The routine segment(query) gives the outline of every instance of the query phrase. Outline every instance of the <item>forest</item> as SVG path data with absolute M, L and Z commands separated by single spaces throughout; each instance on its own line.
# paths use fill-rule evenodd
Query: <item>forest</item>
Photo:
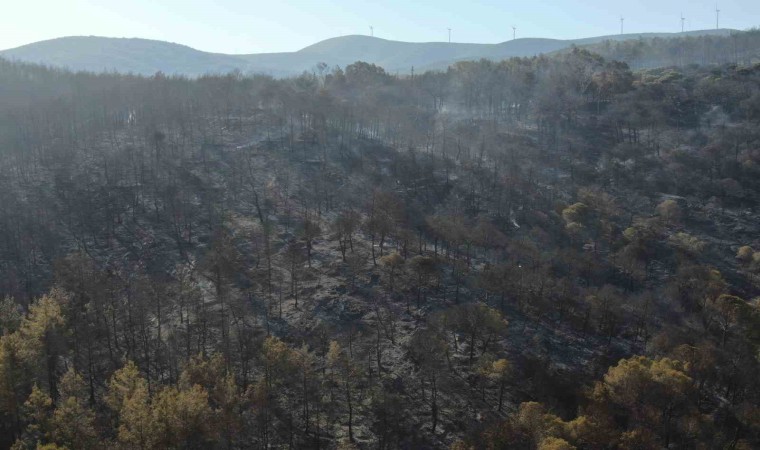
M 627 63 L 631 68 L 636 69 L 692 65 L 690 64 L 707 65 L 738 64 L 750 66 L 760 58 L 760 29 L 732 32 L 728 35 L 712 35 L 669 37 L 643 37 L 616 41 L 608 40 L 603 42 L 582 46 L 606 58 Z
M 760 63 L 750 57 L 713 64 L 638 68 L 601 51 L 576 48 L 550 56 L 460 62 L 446 70 L 396 75 L 363 61 L 335 69 L 322 64 L 301 76 L 284 79 L 238 73 L 197 77 L 77 73 L 0 59 L 0 448 L 25 449 L 508 449 L 549 450 L 748 449 L 760 447 L 760 97 Z

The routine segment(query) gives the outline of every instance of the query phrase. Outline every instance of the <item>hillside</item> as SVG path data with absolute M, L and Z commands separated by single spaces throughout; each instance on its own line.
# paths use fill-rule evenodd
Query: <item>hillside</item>
M 583 43 L 583 47 L 606 58 L 626 62 L 631 68 L 638 69 L 674 66 L 682 66 L 690 64 L 709 65 L 717 65 L 731 63 L 750 65 L 760 61 L 760 30 L 754 29 L 726 36 L 707 35 L 703 36 L 688 36 L 673 38 L 655 36 L 642 39 L 626 40 L 609 40 L 587 43 Z M 563 49 L 563 53 L 571 49 Z
M 330 66 L 345 66 L 356 61 L 364 61 L 382 66 L 389 72 L 407 73 L 414 66 L 417 70 L 444 69 L 456 61 L 486 59 L 499 60 L 511 57 L 523 57 L 549 53 L 579 45 L 590 45 L 610 41 L 623 41 L 673 38 L 687 36 L 726 36 L 733 30 L 705 30 L 685 33 L 656 33 L 603 36 L 573 40 L 523 38 L 496 44 L 473 44 L 436 42 L 422 43 L 403 42 L 358 35 L 339 37 L 325 40 L 295 52 L 233 55 L 202 52 L 179 44 L 134 38 L 68 37 L 39 42 L 0 52 L 0 56 L 8 59 L 95 72 L 108 71 L 151 75 L 159 71 L 169 74 L 196 76 L 209 73 L 226 73 L 236 69 L 246 73 L 263 73 L 275 76 L 289 76 L 312 70 L 316 64 L 323 62 Z
M 183 45 L 160 41 L 141 39 L 111 38 L 91 37 L 68 37 L 39 42 L 0 52 L 0 56 L 13 60 L 43 64 L 58 67 L 95 72 L 106 72 L 117 71 L 122 73 L 151 74 L 158 72 L 197 75 L 209 72 L 227 72 L 242 67 L 241 60 L 235 56 L 202 52 Z
M 542 57 L 462 62 L 445 71 L 398 78 L 369 63 L 290 78 L 210 76 L 199 78 L 78 73 L 0 60 L 0 449 L 226 450 L 273 449 L 631 450 L 760 448 L 760 87 L 760 65 L 689 66 L 639 71 L 578 48 Z

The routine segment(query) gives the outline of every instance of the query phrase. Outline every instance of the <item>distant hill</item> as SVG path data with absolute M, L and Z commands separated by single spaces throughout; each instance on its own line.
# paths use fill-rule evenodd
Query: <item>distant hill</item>
M 235 56 L 202 52 L 186 46 L 162 41 L 132 38 L 109 38 L 90 36 L 88 37 L 67 37 L 37 42 L 9 50 L 0 51 L 0 56 L 10 59 L 95 72 L 108 71 L 131 72 L 139 74 L 153 74 L 158 71 L 196 75 L 211 71 L 216 72 L 227 72 L 241 67 L 241 60 Z
M 196 76 L 208 73 L 225 73 L 237 69 L 247 73 L 252 72 L 281 76 L 298 74 L 306 70 L 312 70 L 316 64 L 323 62 L 330 66 L 344 66 L 359 60 L 377 64 L 392 72 L 407 72 L 414 66 L 416 70 L 443 69 L 457 61 L 483 58 L 497 60 L 512 57 L 523 57 L 555 52 L 576 45 L 592 45 L 604 42 L 705 35 L 726 36 L 736 30 L 721 29 L 676 33 L 652 33 L 603 36 L 573 40 L 525 38 L 494 44 L 445 43 L 441 42 L 416 43 L 396 41 L 360 35 L 345 36 L 324 40 L 295 52 L 236 55 L 203 52 L 183 45 L 160 41 L 133 38 L 67 37 L 37 42 L 12 49 L 0 51 L 0 56 L 9 59 L 93 72 L 112 71 L 149 75 L 159 71 L 169 74 Z

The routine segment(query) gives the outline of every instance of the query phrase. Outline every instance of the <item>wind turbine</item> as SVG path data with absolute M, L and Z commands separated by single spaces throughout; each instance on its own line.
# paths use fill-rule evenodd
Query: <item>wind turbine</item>
M 716 29 L 719 29 L 719 17 L 720 11 L 718 8 L 717 3 L 716 5 L 716 10 L 715 8 L 716 16 Z
M 516 28 L 513 24 L 512 29 L 513 27 L 513 40 L 517 39 L 516 38 Z
M 685 17 L 683 17 L 683 13 L 681 13 L 681 19 L 680 17 L 681 23 L 681 32 L 683 33 L 684 31 Z
M 374 36 L 374 28 L 373 26 L 369 26 L 371 34 L 371 38 L 372 37 Z
M 620 28 L 620 32 L 621 36 L 623 34 L 624 26 L 624 18 L 622 15 L 620 18 L 620 24 L 621 24 Z
M 451 28 L 448 28 L 448 42 L 451 43 Z

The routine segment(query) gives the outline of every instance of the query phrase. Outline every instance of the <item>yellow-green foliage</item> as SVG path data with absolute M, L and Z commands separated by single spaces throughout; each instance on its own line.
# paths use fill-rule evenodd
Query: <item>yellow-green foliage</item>
M 62 376 L 60 383 L 60 397 L 53 416 L 53 436 L 56 443 L 63 444 L 70 448 L 80 448 L 85 449 L 98 447 L 98 435 L 95 425 L 95 414 L 89 406 L 87 399 L 88 395 L 86 385 L 82 377 L 71 368 Z
M 736 255 L 736 259 L 746 263 L 752 260 L 754 252 L 751 246 L 746 245 L 739 248 Z
M 126 400 L 134 396 L 137 391 L 142 390 L 147 391 L 147 384 L 144 378 L 140 375 L 139 370 L 133 361 L 128 361 L 123 367 L 115 372 L 111 377 L 108 386 L 108 391 L 105 397 L 106 402 L 109 407 L 115 411 L 119 411 Z
M 560 438 L 553 437 L 549 437 L 541 441 L 538 447 L 538 450 L 573 450 L 577 448 L 572 445 L 565 440 Z
M 593 395 L 596 401 L 616 405 L 626 411 L 632 420 L 647 426 L 655 426 L 661 420 L 662 414 L 666 411 L 673 411 L 683 404 L 693 388 L 692 380 L 687 374 L 688 365 L 677 360 L 665 358 L 655 360 L 642 356 L 635 356 L 629 359 L 623 359 L 615 366 L 610 368 L 605 375 L 602 382 L 597 382 Z
M 498 382 L 506 379 L 510 374 L 511 370 L 511 366 L 508 360 L 502 358 L 492 362 L 490 369 L 488 373 L 488 377 Z
M 208 422 L 212 415 L 208 400 L 208 392 L 199 385 L 195 385 L 188 389 L 180 389 L 172 387 L 167 387 L 161 390 L 153 400 L 152 409 L 152 414 L 158 429 L 158 433 L 162 442 L 162 447 L 171 447 L 178 448 L 183 447 L 185 443 L 194 436 L 201 435 L 206 430 Z
M 668 223 L 672 223 L 676 222 L 680 220 L 683 212 L 681 208 L 675 200 L 669 199 L 662 202 L 658 205 L 656 209 L 657 213 L 662 219 Z
M 587 219 L 590 212 L 589 208 L 586 204 L 581 202 L 578 202 L 569 206 L 562 211 L 562 216 L 564 220 L 568 223 L 582 223 Z
M 669 241 L 673 246 L 683 251 L 683 252 L 695 255 L 702 253 L 706 247 L 706 243 L 695 237 L 687 233 L 679 232 L 670 236 Z

